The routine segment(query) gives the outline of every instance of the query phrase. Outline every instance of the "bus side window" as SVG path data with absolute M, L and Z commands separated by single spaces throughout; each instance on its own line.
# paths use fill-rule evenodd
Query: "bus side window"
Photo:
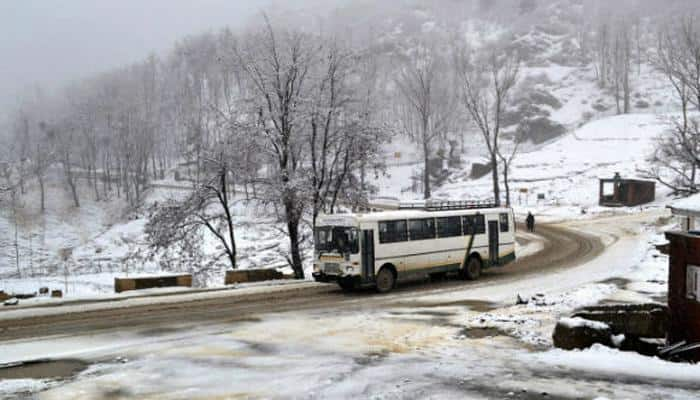
M 463 216 L 463 231 L 464 235 L 469 235 L 484 234 L 486 230 L 485 227 L 485 219 L 484 215 L 480 214 L 473 215 Z
M 435 239 L 436 235 L 435 226 L 435 221 L 432 217 L 428 219 L 409 220 L 409 230 L 410 240 L 418 240 Z
M 507 213 L 501 213 L 499 216 L 500 227 L 500 231 L 503 232 L 508 232 L 509 230 L 509 217 Z
M 478 214 L 474 217 L 476 217 L 475 232 L 475 234 L 485 234 L 486 232 L 486 227 L 485 216 L 481 214 Z
M 395 221 L 391 221 L 379 222 L 379 242 L 383 244 L 386 243 L 393 243 L 400 242 L 408 240 L 407 233 L 407 225 L 405 220 L 399 220 Z
M 437 226 L 437 234 L 438 238 L 446 238 L 460 236 L 462 235 L 462 229 L 460 220 L 460 216 L 454 217 L 448 217 L 436 218 Z

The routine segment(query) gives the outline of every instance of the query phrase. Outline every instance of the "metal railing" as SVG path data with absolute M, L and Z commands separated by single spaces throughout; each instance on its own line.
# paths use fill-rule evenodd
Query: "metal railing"
M 399 207 L 400 210 L 414 210 L 437 211 L 466 210 L 478 209 L 497 208 L 497 206 L 494 201 L 486 200 L 488 201 L 477 201 L 470 200 L 466 201 L 433 201 L 410 203 L 401 203 Z

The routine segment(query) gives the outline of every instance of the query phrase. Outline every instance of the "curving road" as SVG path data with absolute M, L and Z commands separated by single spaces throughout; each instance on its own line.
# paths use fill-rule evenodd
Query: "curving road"
M 353 308 L 380 307 L 409 301 L 419 295 L 447 294 L 466 291 L 473 285 L 481 287 L 496 286 L 520 279 L 527 275 L 544 274 L 580 265 L 602 253 L 606 247 L 600 238 L 558 225 L 539 225 L 536 234 L 543 243 L 542 249 L 503 268 L 486 271 L 478 282 L 468 282 L 456 280 L 403 285 L 389 295 L 377 295 L 370 291 L 350 294 L 345 294 L 334 285 L 324 285 L 309 283 L 291 285 L 287 288 L 279 288 L 246 293 L 236 290 L 221 291 L 208 298 L 192 298 L 185 295 L 174 295 L 162 296 L 137 304 L 126 304 L 116 307 L 112 304 L 86 304 L 87 307 L 73 306 L 63 312 L 62 307 L 53 307 L 52 313 L 19 314 L 15 317 L 5 319 L 0 311 L 0 342 L 13 340 L 56 335 L 80 335 L 114 331 L 126 328 L 149 329 L 156 332 L 176 326 L 181 329 L 187 327 L 256 319 L 256 315 L 294 310 L 341 307 L 346 311 Z

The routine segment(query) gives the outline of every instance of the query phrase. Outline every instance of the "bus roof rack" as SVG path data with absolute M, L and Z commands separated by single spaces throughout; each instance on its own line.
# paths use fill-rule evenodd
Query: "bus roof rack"
M 495 208 L 498 207 L 494 201 L 471 201 L 429 201 L 410 203 L 402 203 L 398 206 L 400 210 L 414 210 L 437 211 L 464 210 Z

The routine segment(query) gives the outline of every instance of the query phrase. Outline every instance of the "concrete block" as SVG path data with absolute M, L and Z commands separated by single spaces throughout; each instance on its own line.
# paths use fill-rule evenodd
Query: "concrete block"
M 650 338 L 665 338 L 668 328 L 669 314 L 667 306 L 659 304 L 633 304 L 631 305 L 613 305 L 597 306 L 584 308 L 574 314 L 573 317 L 579 317 L 589 320 L 602 322 L 610 326 L 613 334 L 623 334 L 627 336 Z
M 149 277 L 127 278 L 115 278 L 115 292 L 120 293 L 126 291 L 166 287 L 192 287 L 192 276 L 188 274 L 184 274 L 182 275 L 161 276 Z
M 225 283 L 227 285 L 238 283 L 258 282 L 263 281 L 285 279 L 284 274 L 274 268 L 268 268 L 266 269 L 231 270 L 226 272 Z
M 563 319 L 557 323 L 553 335 L 553 342 L 555 347 L 567 350 L 581 349 L 585 349 L 590 347 L 597 343 L 612 347 L 612 333 L 611 329 L 603 324 L 595 322 L 593 323 L 585 323 L 575 324 L 567 323 L 572 319 Z

